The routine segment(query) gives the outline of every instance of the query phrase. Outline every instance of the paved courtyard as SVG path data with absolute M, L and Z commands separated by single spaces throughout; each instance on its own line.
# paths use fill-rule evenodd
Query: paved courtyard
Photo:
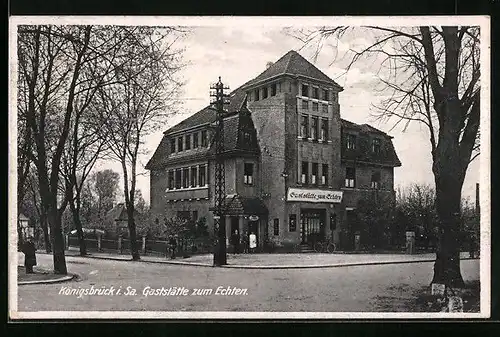
M 231 311 L 344 312 L 403 312 L 412 310 L 415 294 L 430 283 L 433 269 L 433 262 L 306 269 L 245 269 L 215 268 L 140 262 L 107 260 L 76 257 L 67 257 L 68 271 L 80 275 L 77 281 L 55 284 L 24 285 L 18 286 L 18 311 L 25 311 Z M 462 273 L 466 281 L 479 279 L 479 260 L 462 260 Z M 52 256 L 44 254 L 38 254 L 39 267 L 52 268 Z M 109 289 L 106 296 L 79 294 L 80 289 L 93 289 Z M 187 295 L 166 295 L 168 288 L 171 293 L 180 288 L 187 288 Z M 355 258 L 345 254 L 344 259 Z M 111 288 L 115 289 L 113 294 L 109 294 Z M 242 290 L 235 292 L 234 287 Z M 116 290 L 121 289 L 120 295 Z

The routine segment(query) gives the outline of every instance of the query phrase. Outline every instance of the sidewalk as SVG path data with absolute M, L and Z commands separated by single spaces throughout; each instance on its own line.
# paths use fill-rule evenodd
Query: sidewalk
M 254 269 L 286 269 L 309 268 L 325 268 L 355 266 L 389 264 L 429 262 L 435 261 L 435 253 L 409 255 L 401 254 L 351 254 L 335 253 L 331 254 L 313 253 L 301 253 L 297 254 L 227 254 L 227 261 L 228 264 L 222 267 L 229 268 Z M 165 257 L 147 256 L 141 256 L 141 262 L 192 266 L 213 267 L 213 254 L 205 254 L 203 255 L 195 255 L 188 258 L 184 258 L 180 257 L 173 260 Z M 86 258 L 104 259 L 122 261 L 131 261 L 131 255 L 91 252 Z M 79 257 L 79 251 L 73 247 L 66 252 L 66 256 L 74 256 Z M 460 254 L 462 260 L 469 259 L 468 253 L 464 252 Z

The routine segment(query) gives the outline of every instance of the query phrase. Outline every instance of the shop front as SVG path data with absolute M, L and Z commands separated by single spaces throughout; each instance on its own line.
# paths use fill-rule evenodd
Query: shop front
M 297 212 L 299 215 L 299 243 L 311 245 L 317 241 L 323 241 L 327 240 L 338 241 L 334 234 L 337 229 L 337 219 L 339 216 L 342 198 L 342 191 L 338 191 L 322 189 L 289 188 L 287 195 L 288 213 L 294 217 Z

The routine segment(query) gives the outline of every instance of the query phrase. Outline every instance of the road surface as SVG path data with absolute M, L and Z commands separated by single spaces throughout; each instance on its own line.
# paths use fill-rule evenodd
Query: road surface
M 420 263 L 309 269 L 270 270 L 248 269 L 234 269 L 185 266 L 126 261 L 101 260 L 77 257 L 67 257 L 68 271 L 81 275 L 77 281 L 56 284 L 22 285 L 18 287 L 18 311 L 220 311 L 241 311 L 374 312 L 402 312 L 412 310 L 415 294 L 431 282 L 434 263 Z M 461 262 L 463 276 L 466 281 L 479 279 L 479 260 L 466 260 Z M 53 258 L 49 255 L 38 255 L 39 266 L 51 269 Z M 84 294 L 99 289 L 107 294 L 95 295 Z

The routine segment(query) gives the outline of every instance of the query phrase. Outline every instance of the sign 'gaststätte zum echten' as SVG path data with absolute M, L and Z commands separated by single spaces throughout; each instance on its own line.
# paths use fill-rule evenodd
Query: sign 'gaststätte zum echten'
M 342 201 L 343 191 L 336 191 L 316 189 L 307 189 L 289 188 L 287 196 L 287 201 L 310 202 L 316 202 L 339 203 Z

